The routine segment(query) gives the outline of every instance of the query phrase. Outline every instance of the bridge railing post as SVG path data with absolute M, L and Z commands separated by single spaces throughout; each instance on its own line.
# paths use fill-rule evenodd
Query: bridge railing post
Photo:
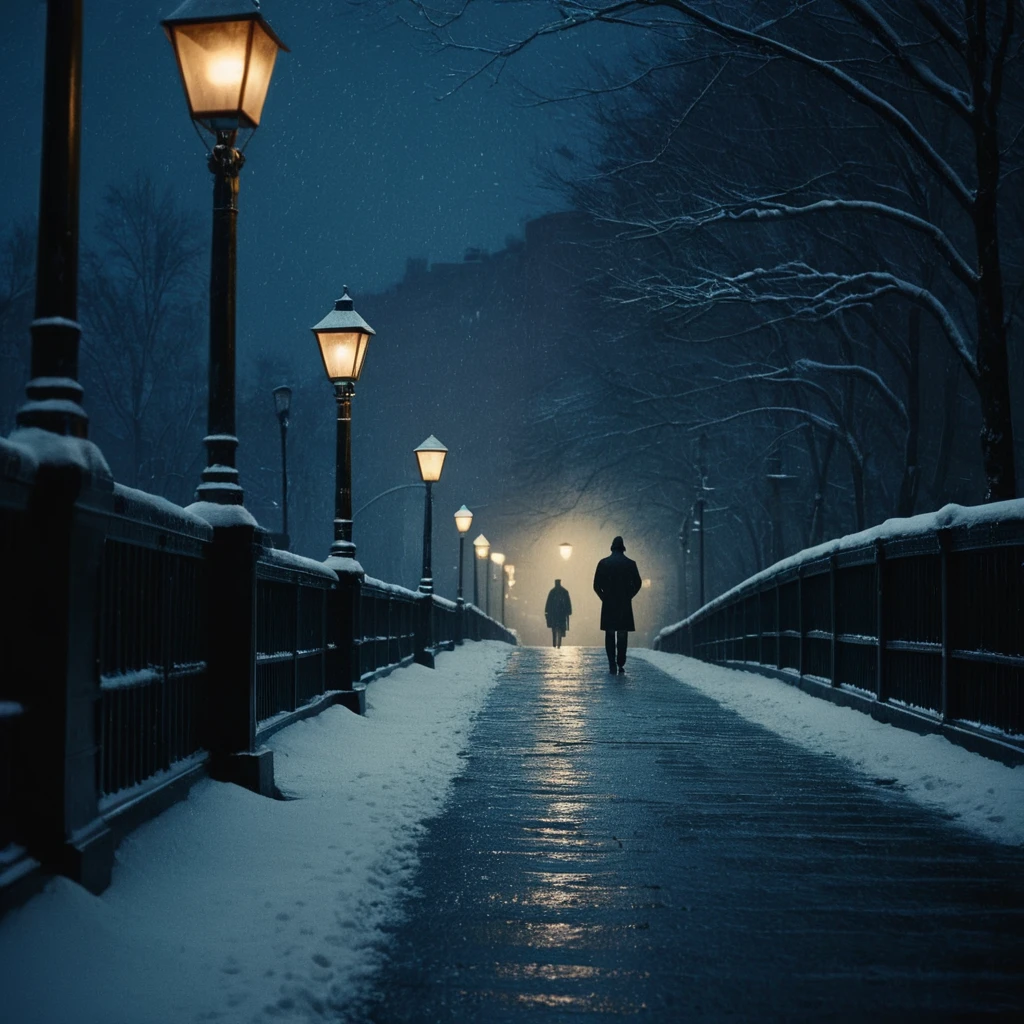
M 940 703 L 940 715 L 943 722 L 949 722 L 950 699 L 949 688 L 949 670 L 951 639 L 950 632 L 949 571 L 949 561 L 951 536 L 948 529 L 938 529 L 937 536 L 940 554 L 940 596 L 941 636 Z
M 801 679 L 805 676 L 806 662 L 805 658 L 806 638 L 804 599 L 804 566 L 800 565 L 797 572 L 797 627 L 799 636 L 798 645 L 798 674 Z
M 833 687 L 838 687 L 838 614 L 837 591 L 838 584 L 837 577 L 837 556 L 833 553 L 829 560 L 829 591 L 831 632 L 830 653 L 830 682 Z
M 273 756 L 270 750 L 256 751 L 256 656 L 257 560 L 263 548 L 263 532 L 254 523 L 240 522 L 229 525 L 214 525 L 213 541 L 207 548 L 208 567 L 207 574 L 209 621 L 208 657 L 209 667 L 209 712 L 207 718 L 207 748 L 210 753 L 210 775 L 220 780 L 234 782 L 263 795 L 273 795 Z
M 113 838 L 99 813 L 97 711 L 100 695 L 97 669 L 96 592 L 104 540 L 103 530 L 88 513 L 90 505 L 105 511 L 109 501 L 110 482 L 94 481 L 76 465 L 40 466 L 32 487 L 28 511 L 22 594 L 24 634 L 17 639 L 23 651 L 18 674 L 25 712 L 21 739 L 26 762 L 18 772 L 24 790 L 16 796 L 21 838 L 28 850 L 50 870 L 74 879 L 95 893 L 109 885 L 113 859 Z
M 885 679 L 885 646 L 886 642 L 885 627 L 886 596 L 885 577 L 885 553 L 883 541 L 879 538 L 875 543 L 876 601 L 876 699 L 880 702 L 884 702 L 887 698 Z

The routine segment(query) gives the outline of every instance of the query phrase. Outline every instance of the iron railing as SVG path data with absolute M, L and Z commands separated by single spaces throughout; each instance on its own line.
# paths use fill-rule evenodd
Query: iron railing
M 465 606 L 465 638 L 473 641 L 494 640 L 515 644 L 517 643 L 516 634 L 497 620 L 490 617 L 483 610 L 468 602 Z
M 939 512 L 890 523 L 795 555 L 750 579 L 659 634 L 654 647 L 716 663 L 745 665 L 847 689 L 942 721 L 999 733 L 1008 738 L 1024 738 L 1024 499 L 967 509 L 949 506 Z
M 421 595 L 416 592 L 366 576 L 360 584 L 358 601 L 359 607 L 355 657 L 359 679 L 365 680 L 385 670 L 410 662 L 415 654 L 416 614 Z
M 242 510 L 218 527 L 157 497 L 91 477 L 68 463 L 41 470 L 18 448 L 0 439 L 0 559 L 5 612 L 0 621 L 9 670 L 0 674 L 0 850 L 9 862 L 13 856 L 66 872 L 98 892 L 108 883 L 115 839 L 173 802 L 202 771 L 272 793 L 259 740 L 294 719 L 338 701 L 355 710 L 363 708 L 362 688 L 353 684 L 411 660 L 421 647 L 429 665 L 437 649 L 457 642 L 461 620 L 455 603 L 375 581 L 339 575 L 323 564 L 266 547 L 267 537 Z M 464 615 L 471 636 L 515 640 L 502 627 L 471 609 Z M 0 881 L 0 908 L 10 889 Z
M 99 685 L 97 718 L 98 788 L 102 808 L 117 804 L 125 793 L 196 755 L 204 746 L 207 638 L 208 632 L 204 555 L 211 531 L 205 524 L 169 506 L 152 505 L 147 496 L 118 486 L 115 490 L 113 515 L 96 515 L 95 526 L 103 535 L 96 607 L 96 627 Z
M 337 589 L 337 575 L 318 562 L 268 548 L 256 565 L 256 720 L 261 723 L 281 713 L 294 711 L 332 689 L 339 688 L 339 681 L 330 678 L 330 657 L 337 647 L 336 638 L 330 635 L 329 603 L 332 592 Z

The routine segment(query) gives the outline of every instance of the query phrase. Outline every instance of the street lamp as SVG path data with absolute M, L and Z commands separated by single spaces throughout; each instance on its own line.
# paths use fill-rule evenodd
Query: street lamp
M 474 514 L 463 504 L 454 514 L 455 523 L 459 536 L 459 554 L 457 596 L 456 600 L 457 610 L 457 642 L 462 643 L 464 639 L 465 627 L 465 617 L 463 591 L 464 545 L 465 536 L 471 526 Z
M 421 478 L 426 486 L 424 517 L 423 556 L 423 569 L 418 591 L 424 594 L 433 594 L 431 558 L 432 523 L 432 485 L 440 479 L 448 449 L 431 435 L 414 450 Z
M 354 309 L 347 287 L 343 287 L 343 294 L 324 318 L 311 329 L 317 340 L 326 373 L 334 388 L 337 407 L 336 481 L 334 539 L 330 551 L 331 558 L 355 559 L 356 549 L 352 541 L 351 444 L 351 401 L 363 364 L 369 339 L 375 332 Z
M 237 195 L 244 156 L 235 145 L 239 130 L 255 130 L 259 124 L 277 53 L 286 48 L 251 0 L 185 0 L 162 25 L 173 48 L 192 120 L 212 134 L 216 140 L 207 162 L 214 179 L 210 293 L 210 349 L 208 403 L 207 461 L 196 500 L 242 505 L 243 495 L 235 463 L 237 444 L 235 419 Z
M 570 558 L 573 550 L 573 544 L 566 542 L 564 542 L 559 545 L 559 553 L 562 559 L 566 561 Z
M 486 562 L 489 556 L 490 544 L 486 537 L 481 533 L 473 542 L 476 559 L 481 562 Z M 474 567 L 474 605 L 479 609 L 478 573 L 476 567 Z
M 465 536 L 472 524 L 473 513 L 463 504 L 454 515 L 456 527 L 459 534 L 459 563 L 457 597 L 458 602 L 463 602 L 463 581 L 464 547 Z
M 289 422 L 290 407 L 292 392 L 290 387 L 283 385 L 273 389 L 275 409 L 280 424 L 282 468 L 282 531 L 280 536 L 274 539 L 278 548 L 286 551 L 289 547 L 287 450 L 286 439 Z
M 506 557 L 502 552 L 492 552 L 490 555 L 490 561 L 500 568 L 504 565 Z M 505 591 L 503 574 L 499 571 L 499 580 L 501 595 L 501 619 L 503 625 L 504 623 L 504 595 Z

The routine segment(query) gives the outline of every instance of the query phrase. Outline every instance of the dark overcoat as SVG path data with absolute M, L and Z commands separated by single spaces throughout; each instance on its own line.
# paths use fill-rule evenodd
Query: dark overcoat
M 601 630 L 626 631 L 635 631 L 631 600 L 641 588 L 642 582 L 635 562 L 620 551 L 613 551 L 610 555 L 599 561 L 594 578 L 594 589 L 602 601 L 600 626 Z
M 556 586 L 549 592 L 545 607 L 545 614 L 548 628 L 557 629 L 564 633 L 568 631 L 568 621 L 572 611 L 570 596 L 568 592 L 564 587 Z

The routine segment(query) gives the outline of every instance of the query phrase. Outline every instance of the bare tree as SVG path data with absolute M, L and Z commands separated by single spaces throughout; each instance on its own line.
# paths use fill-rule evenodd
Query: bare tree
M 85 252 L 82 290 L 83 352 L 93 416 L 117 475 L 126 483 L 184 500 L 199 448 L 203 388 L 201 368 L 201 328 L 198 265 L 202 249 L 196 224 L 180 209 L 170 189 L 160 193 L 148 177 L 138 175 L 129 183 L 108 188 L 97 226 L 98 247 Z
M 724 304 L 756 306 L 776 318 L 785 315 L 816 321 L 893 297 L 919 308 L 937 324 L 977 394 L 981 415 L 981 452 L 988 500 L 1011 498 L 1016 493 L 1008 347 L 1016 312 L 1004 258 L 1005 180 L 1020 170 L 1021 113 L 1020 64 L 1022 36 L 1020 0 L 907 0 L 824 0 L 699 4 L 682 0 L 623 0 L 604 4 L 586 0 L 558 2 L 552 19 L 501 45 L 483 44 L 458 34 L 470 1 L 445 10 L 417 0 L 427 26 L 444 45 L 478 60 L 463 78 L 500 73 L 510 59 L 537 40 L 599 23 L 619 25 L 655 40 L 677 40 L 671 61 L 660 52 L 634 77 L 633 86 L 670 67 L 694 69 L 701 60 L 713 70 L 691 102 L 661 133 L 666 142 L 692 122 L 692 110 L 707 104 L 714 85 L 724 97 L 726 68 L 736 69 L 731 96 L 737 105 L 752 106 L 744 91 L 767 94 L 784 87 L 795 102 L 772 108 L 771 132 L 760 132 L 762 172 L 800 127 L 807 150 L 814 148 L 813 132 L 823 129 L 840 167 L 827 182 L 811 179 L 785 186 L 747 174 L 736 189 L 729 178 L 701 196 L 691 188 L 652 197 L 649 205 L 613 215 L 620 227 L 659 240 L 729 224 L 761 229 L 784 222 L 805 221 L 818 241 L 818 255 L 849 228 L 878 237 L 888 231 L 926 241 L 941 272 L 931 286 L 887 259 L 811 263 L 797 253 L 766 262 L 726 265 L 691 256 L 685 265 L 668 263 L 622 284 L 666 309 L 702 311 Z M 885 165 L 902 165 L 939 195 L 926 210 L 884 179 Z M 851 128 L 849 149 L 829 127 L 838 119 Z M 636 166 L 649 155 L 620 161 L 620 169 Z M 867 130 L 875 133 L 874 155 L 864 143 Z

